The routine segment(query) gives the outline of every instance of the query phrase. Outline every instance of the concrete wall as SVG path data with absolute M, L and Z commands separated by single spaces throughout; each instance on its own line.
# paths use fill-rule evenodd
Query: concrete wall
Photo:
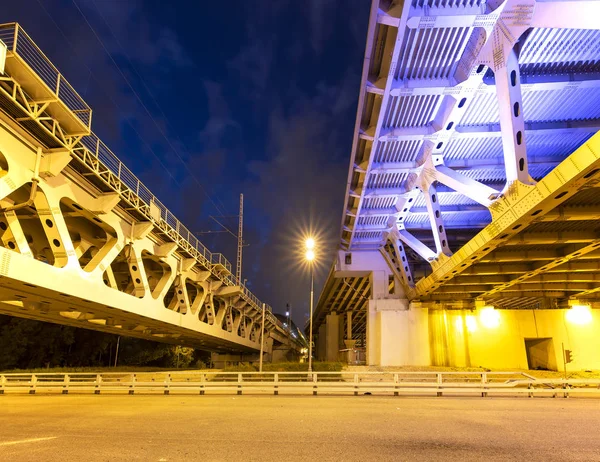
M 552 348 L 546 345 L 547 350 L 555 358 L 549 358 L 549 364 L 563 371 L 562 345 L 573 352 L 573 362 L 567 365 L 567 370 L 600 369 L 600 310 L 589 310 L 577 319 L 572 310 L 494 310 L 490 308 L 482 308 L 474 311 L 431 310 L 429 314 L 429 336 L 431 352 L 431 364 L 436 365 L 484 367 L 494 369 L 527 369 L 528 365 L 525 339 L 552 339 Z
M 429 365 L 430 357 L 428 334 L 428 311 L 424 309 L 408 309 L 408 304 L 405 300 L 393 299 L 369 300 L 369 311 L 367 319 L 367 363 L 371 365 L 387 366 L 406 365 Z

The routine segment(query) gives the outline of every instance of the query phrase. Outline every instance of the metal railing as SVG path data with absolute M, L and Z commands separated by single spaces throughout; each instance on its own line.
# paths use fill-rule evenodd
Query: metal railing
M 76 149 L 83 149 L 96 159 L 151 210 L 158 210 L 157 221 L 166 224 L 177 235 L 195 249 L 202 264 L 207 265 L 220 265 L 227 269 L 228 274 L 219 274 L 220 278 L 230 285 L 238 285 L 242 286 L 243 297 L 258 310 L 262 309 L 262 303 L 239 281 L 231 274 L 232 265 L 221 253 L 211 253 L 174 215 L 119 159 L 93 132 L 86 136 L 83 136 L 77 145 Z M 72 112 L 89 128 L 91 124 L 91 109 L 61 74 L 35 43 L 19 25 L 14 23 L 0 25 L 0 40 L 6 44 L 8 50 L 19 56 L 57 97 Z M 282 324 L 272 315 L 270 321 L 276 324 Z M 271 308 L 267 307 L 270 313 Z
M 99 138 L 95 133 L 82 137 L 79 145 L 111 172 L 133 193 L 145 204 L 151 208 L 155 207 L 159 212 L 158 220 L 163 222 L 168 226 L 183 240 L 187 241 L 199 254 L 204 260 L 204 264 L 220 265 L 226 268 L 228 273 L 220 276 L 229 284 L 241 286 L 243 295 L 249 303 L 254 304 L 257 309 L 262 309 L 262 304 L 256 296 L 231 273 L 232 264 L 220 253 L 212 253 L 199 241 L 197 237 L 184 226 L 174 215 L 128 168 Z M 272 315 L 270 322 L 280 325 L 279 320 Z M 271 307 L 267 305 L 267 311 L 272 312 Z
M 351 394 L 455 396 L 460 395 L 485 397 L 492 395 L 527 396 L 546 395 L 567 397 L 572 394 L 582 394 L 600 397 L 600 379 L 554 379 L 536 378 L 519 372 L 298 372 L 207 372 L 185 371 L 180 372 L 126 373 L 78 373 L 0 374 L 0 393 L 106 393 L 169 393 L 202 394 L 208 393 L 251 394 Z
M 108 147 L 96 134 L 92 133 L 90 135 L 82 137 L 80 142 L 83 148 L 96 158 L 149 207 L 153 206 L 157 208 L 159 212 L 159 219 L 163 221 L 179 234 L 180 237 L 188 242 L 205 258 L 206 262 L 212 262 L 212 254 L 167 208 L 131 171 Z
M 0 24 L 0 39 L 7 46 L 7 50 L 19 57 L 37 74 L 44 83 L 57 98 L 64 103 L 67 108 L 89 129 L 91 125 L 91 109 L 87 104 L 22 28 L 16 23 Z

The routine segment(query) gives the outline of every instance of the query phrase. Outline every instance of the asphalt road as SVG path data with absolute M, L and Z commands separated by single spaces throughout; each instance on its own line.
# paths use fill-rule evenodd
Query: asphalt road
M 200 460 L 205 461 L 386 461 L 421 460 L 452 461 L 457 460 L 600 461 L 600 400 L 579 398 L 417 398 L 362 396 L 357 397 L 155 396 L 52 396 L 0 395 L 0 461 L 102 461 L 125 460 L 161 461 Z

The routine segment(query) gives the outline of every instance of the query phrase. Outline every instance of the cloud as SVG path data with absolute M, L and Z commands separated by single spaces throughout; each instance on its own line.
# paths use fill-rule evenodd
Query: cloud
M 334 29 L 330 24 L 335 20 L 336 6 L 339 8 L 346 8 L 340 5 L 334 0 L 307 0 L 306 5 L 309 11 L 308 18 L 310 26 L 310 42 L 315 53 L 322 53 L 327 41 L 331 38 Z
M 349 71 L 348 76 L 338 85 L 322 85 L 314 97 L 297 94 L 292 108 L 275 107 L 270 114 L 267 141 L 267 159 L 251 161 L 248 165 L 250 176 L 243 189 L 254 204 L 256 215 L 249 224 L 261 236 L 259 245 L 252 245 L 248 250 L 249 258 L 254 264 L 246 274 L 252 281 L 257 295 L 266 297 L 279 312 L 289 302 L 297 305 L 298 311 L 294 316 L 297 322 L 303 322 L 302 312 L 308 302 L 306 280 L 308 273 L 302 270 L 301 254 L 296 251 L 302 240 L 302 233 L 310 229 L 319 234 L 321 252 L 317 286 L 321 285 L 339 243 L 339 231 L 347 171 L 347 158 L 352 140 L 353 114 L 356 102 L 355 98 L 358 75 Z M 268 226 L 263 226 L 263 220 L 268 220 Z

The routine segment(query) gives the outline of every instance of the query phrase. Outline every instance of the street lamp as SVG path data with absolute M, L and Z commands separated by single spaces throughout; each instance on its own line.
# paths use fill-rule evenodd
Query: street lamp
M 308 238 L 305 243 L 306 251 L 305 257 L 310 267 L 311 284 L 310 295 L 310 303 L 309 334 L 309 344 L 308 367 L 308 371 L 312 373 L 312 349 L 313 327 L 313 303 L 314 285 L 313 262 L 315 258 L 315 242 L 313 238 Z

